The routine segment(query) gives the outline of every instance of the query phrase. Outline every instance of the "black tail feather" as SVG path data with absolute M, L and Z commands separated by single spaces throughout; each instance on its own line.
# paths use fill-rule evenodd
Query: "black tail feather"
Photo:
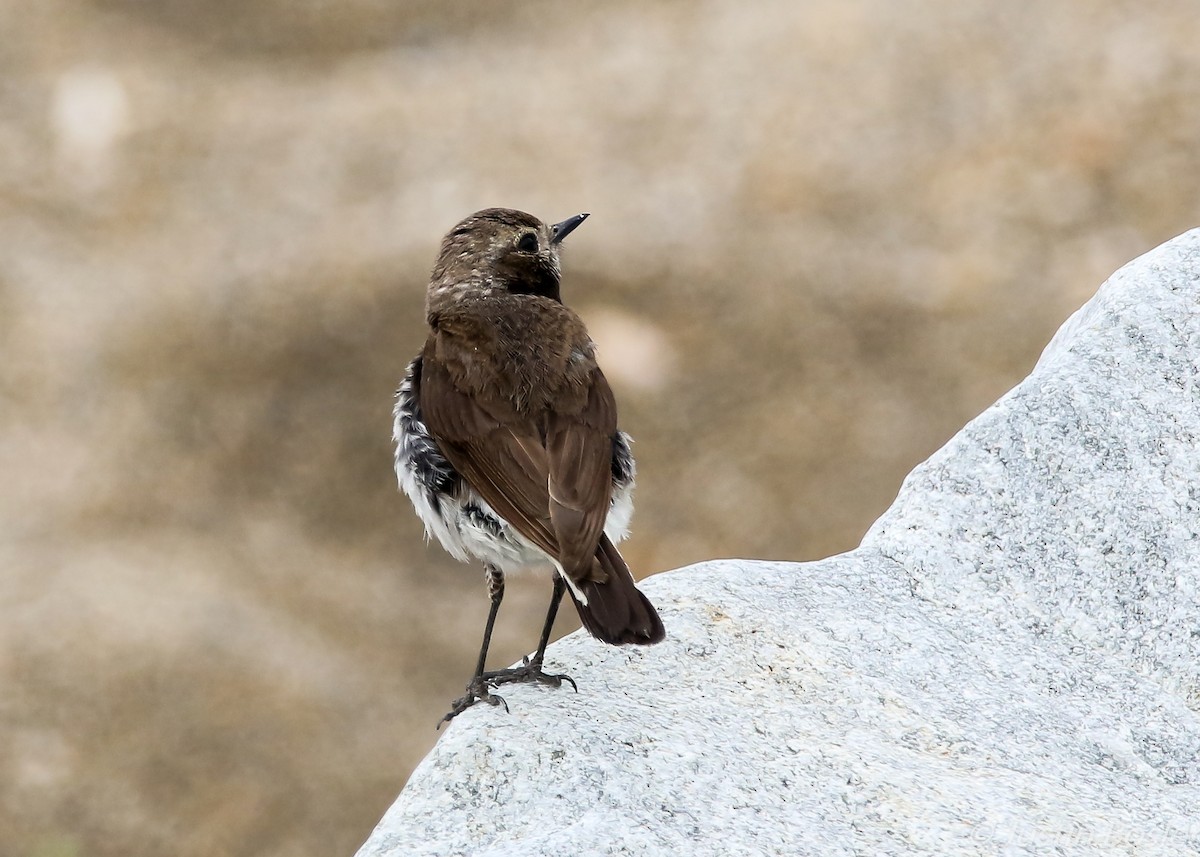
M 567 587 L 584 626 L 597 639 L 613 645 L 635 644 L 644 645 L 657 643 L 665 639 L 665 630 L 655 608 L 636 586 L 629 568 L 607 536 L 602 535 L 595 559 L 605 573 L 605 582 L 599 583 L 589 579 L 576 583 L 587 601 L 586 606 L 577 598 L 572 587 Z

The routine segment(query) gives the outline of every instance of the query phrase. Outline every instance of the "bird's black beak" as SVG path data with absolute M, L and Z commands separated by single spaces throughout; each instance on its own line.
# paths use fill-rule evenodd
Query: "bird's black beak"
M 552 233 L 551 244 L 559 244 L 566 236 L 580 225 L 589 215 L 589 213 L 581 213 L 558 223 L 551 225 Z

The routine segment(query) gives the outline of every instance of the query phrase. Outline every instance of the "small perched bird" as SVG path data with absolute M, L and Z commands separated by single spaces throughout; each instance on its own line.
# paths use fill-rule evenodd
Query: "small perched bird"
M 427 290 L 426 315 L 430 333 L 423 350 L 410 364 L 396 397 L 394 413 L 395 468 L 400 486 L 413 503 L 426 528 L 457 560 L 482 559 L 491 603 L 475 674 L 442 723 L 479 701 L 502 705 L 503 699 L 490 691 L 507 682 L 530 681 L 559 686 L 570 677 L 542 672 L 544 654 L 564 588 L 571 596 L 587 631 L 612 645 L 657 643 L 665 637 L 664 628 L 651 602 L 637 589 L 630 571 L 614 544 L 627 534 L 635 469 L 627 434 L 618 430 L 615 398 L 595 358 L 595 347 L 581 319 L 561 302 L 559 244 L 589 216 L 583 213 L 551 226 L 517 210 L 494 208 L 474 213 L 445 236 Z M 495 620 L 503 596 L 505 575 L 531 565 L 553 568 L 553 593 L 537 650 L 517 668 L 485 671 L 485 662 Z

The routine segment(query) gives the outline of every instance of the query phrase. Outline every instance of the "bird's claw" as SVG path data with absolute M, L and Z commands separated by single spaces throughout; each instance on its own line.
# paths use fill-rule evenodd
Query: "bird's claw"
M 578 690 L 576 682 L 567 674 L 551 674 L 544 672 L 540 661 L 533 661 L 527 656 L 522 659 L 522 666 L 484 672 L 482 678 L 494 688 L 504 684 L 518 682 L 531 682 L 559 688 L 564 681 L 569 683 L 577 694 Z
M 486 671 L 469 683 L 464 696 L 454 701 L 450 710 L 437 724 L 437 729 L 480 701 L 495 706 L 503 706 L 507 714 L 510 710 L 503 697 L 490 691 L 504 684 L 532 682 L 553 687 L 560 687 L 564 681 L 570 684 L 574 691 L 578 693 L 577 683 L 567 674 L 550 674 L 543 672 L 541 661 L 531 661 L 529 657 L 524 657 L 521 666 L 505 669 Z
M 509 710 L 507 703 L 501 695 L 490 693 L 490 687 L 485 677 L 481 676 L 475 679 L 468 685 L 466 694 L 452 703 L 451 710 L 445 714 L 437 724 L 438 731 L 445 724 L 461 713 L 479 702 L 486 702 L 492 706 L 503 706 L 507 714 Z

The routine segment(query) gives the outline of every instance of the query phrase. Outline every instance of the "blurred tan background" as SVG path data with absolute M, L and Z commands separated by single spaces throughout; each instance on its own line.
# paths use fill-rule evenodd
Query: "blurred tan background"
M 585 209 L 594 215 L 568 242 L 564 296 L 590 322 L 640 460 L 639 510 L 626 556 L 640 576 L 717 556 L 812 559 L 851 548 L 892 499 L 905 473 L 1027 373 L 1056 326 L 1122 263 L 1200 221 L 1200 19 L 1192 2 L 895 3 L 890 0 L 571 2 L 332 0 L 0 0 L 0 853 L 33 857 L 352 854 L 436 738 L 433 726 L 470 673 L 487 604 L 481 574 L 428 545 L 390 470 L 390 411 L 393 388 L 423 340 L 423 286 L 441 235 L 461 217 L 486 205 L 521 207 L 553 221 Z M 501 665 L 533 648 L 550 583 L 530 577 L 510 584 L 493 657 Z

